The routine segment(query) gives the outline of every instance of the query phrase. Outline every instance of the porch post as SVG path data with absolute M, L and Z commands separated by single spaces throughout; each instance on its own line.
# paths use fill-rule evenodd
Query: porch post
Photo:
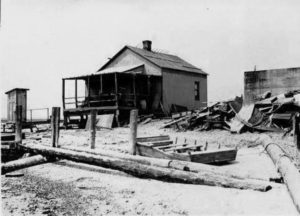
M 117 77 L 117 73 L 115 73 L 115 95 L 116 105 L 118 108 L 118 84 Z
M 102 74 L 100 74 L 100 94 L 104 93 L 103 92 L 103 85 Z
M 136 95 L 136 76 L 137 75 L 133 74 L 133 89 L 134 103 L 134 107 L 138 106 L 137 105 L 137 103 L 136 98 L 137 100 Z
M 87 99 L 88 103 L 88 107 L 90 107 L 90 76 L 88 76 L 87 85 L 87 90 L 88 94 Z
M 151 79 L 150 81 L 151 76 L 147 76 L 147 110 L 150 110 L 150 102 L 151 88 Z
M 77 92 L 77 77 L 75 80 L 75 106 L 77 109 L 78 105 Z
M 62 79 L 62 97 L 63 109 L 65 109 L 65 79 Z

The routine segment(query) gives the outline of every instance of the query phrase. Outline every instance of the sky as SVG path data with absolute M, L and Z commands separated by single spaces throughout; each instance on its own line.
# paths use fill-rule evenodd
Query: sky
M 111 57 L 125 45 L 139 46 L 143 40 L 151 40 L 153 48 L 167 51 L 168 53 L 177 55 L 208 73 L 208 101 L 216 101 L 234 97 L 243 93 L 243 75 L 245 71 L 253 70 L 255 66 L 257 70 L 292 67 L 300 67 L 300 0 L 247 0 L 208 0 L 92 0 L 2 0 L 1 5 L 0 47 L 1 95 L 1 118 L 6 116 L 7 97 L 4 93 L 8 90 L 17 87 L 29 88 L 28 97 L 28 109 L 61 106 L 61 79 L 65 77 L 95 72 Z

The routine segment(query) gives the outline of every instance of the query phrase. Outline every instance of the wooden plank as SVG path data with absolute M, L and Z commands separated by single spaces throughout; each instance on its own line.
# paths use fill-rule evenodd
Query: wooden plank
M 136 154 L 136 145 L 137 139 L 136 141 L 137 135 L 137 122 L 138 110 L 131 110 L 130 115 L 130 129 L 129 140 L 129 144 L 131 148 L 131 154 L 134 155 Z
M 181 146 L 177 147 L 173 147 L 166 149 L 164 149 L 165 152 L 172 151 L 184 150 L 191 149 L 191 150 L 194 149 L 203 147 L 203 145 L 201 144 L 196 145 L 192 145 L 188 144 L 190 145 L 179 147 Z
M 170 140 L 170 136 L 168 135 L 163 135 L 159 136 L 145 137 L 139 137 L 137 138 L 137 142 L 150 142 L 161 141 Z
M 105 114 L 101 115 L 98 115 L 97 117 L 97 121 L 96 126 L 99 128 L 112 128 L 113 121 L 114 117 L 114 114 Z
M 174 142 L 171 140 L 164 140 L 162 141 L 154 141 L 146 143 L 144 144 L 149 144 L 149 146 L 156 147 L 160 147 L 172 144 Z
M 194 162 L 200 163 L 204 163 L 206 164 L 211 163 L 228 162 L 233 161 L 236 159 L 237 151 L 236 149 L 225 149 L 227 150 L 221 149 L 217 149 L 219 150 L 212 150 L 197 152 L 192 152 L 189 154 L 191 157 L 191 161 Z

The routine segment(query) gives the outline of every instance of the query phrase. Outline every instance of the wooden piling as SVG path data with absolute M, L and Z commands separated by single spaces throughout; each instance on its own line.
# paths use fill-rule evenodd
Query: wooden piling
M 95 149 L 96 133 L 96 122 L 97 110 L 91 110 L 90 115 L 91 121 L 90 119 L 90 124 L 91 140 L 90 138 L 91 142 L 91 149 Z
M 137 129 L 137 122 L 138 110 L 135 109 L 130 111 L 130 131 L 129 138 L 130 150 L 132 155 L 136 155 L 136 145 Z
M 58 147 L 59 137 L 59 131 L 60 115 L 60 107 L 53 107 L 52 109 L 51 124 L 52 134 L 51 138 L 52 146 L 54 147 Z
M 16 116 L 15 121 L 16 119 L 15 124 L 15 139 L 16 143 L 21 143 L 22 141 L 22 106 L 18 106 L 16 107 L 15 116 Z

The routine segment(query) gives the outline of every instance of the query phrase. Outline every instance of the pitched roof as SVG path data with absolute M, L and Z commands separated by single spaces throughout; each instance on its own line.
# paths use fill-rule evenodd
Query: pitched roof
M 103 69 L 118 56 L 126 49 L 128 49 L 142 57 L 161 68 L 165 68 L 183 71 L 188 72 L 198 73 L 200 74 L 207 75 L 207 73 L 193 65 L 187 62 L 178 56 L 167 54 L 151 51 L 135 47 L 130 46 L 126 46 L 122 49 L 114 56 L 104 65 L 97 71 L 99 71 Z

